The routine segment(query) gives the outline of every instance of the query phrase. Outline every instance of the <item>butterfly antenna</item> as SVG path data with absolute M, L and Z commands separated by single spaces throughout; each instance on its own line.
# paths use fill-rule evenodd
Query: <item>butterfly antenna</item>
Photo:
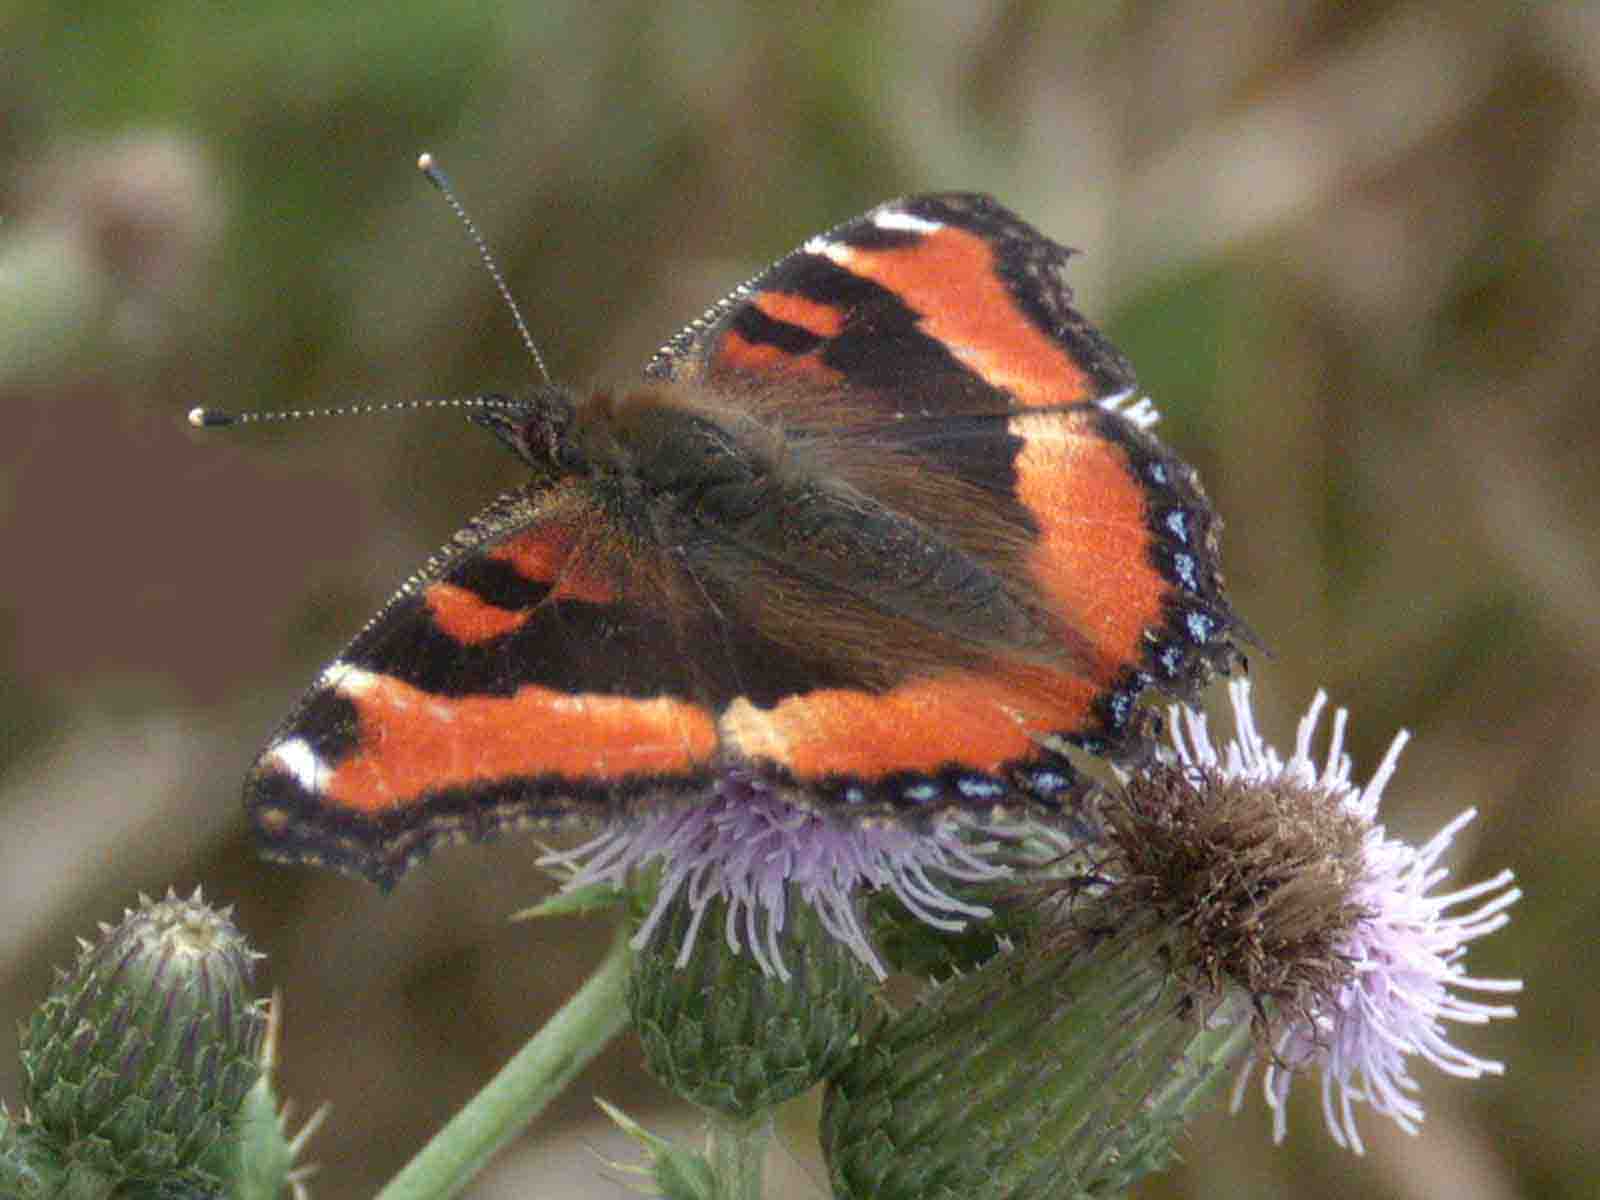
M 312 409 L 288 410 L 257 410 L 238 412 L 204 406 L 191 409 L 187 415 L 188 423 L 197 428 L 219 428 L 241 424 L 290 422 L 323 418 L 433 409 L 484 410 L 524 410 L 524 403 L 493 394 L 468 397 L 441 398 L 371 403 Z M 430 153 L 423 153 L 418 160 L 418 169 L 441 193 L 468 233 L 505 304 L 511 313 L 521 339 L 546 384 L 551 383 L 551 377 L 523 316 L 482 234 L 454 193 L 447 179 Z
M 425 152 L 418 157 L 418 169 L 439 190 L 466 230 L 501 296 L 511 313 L 522 341 L 535 363 L 545 383 L 551 383 L 551 378 L 541 353 L 533 339 L 519 307 L 510 291 L 485 239 L 453 191 L 447 179 L 430 153 Z
M 204 406 L 192 408 L 187 415 L 188 424 L 197 428 L 219 428 L 242 424 L 290 422 L 334 417 L 355 416 L 434 409 L 477 410 L 521 410 L 524 406 L 521 402 L 499 395 L 480 395 L 467 397 L 434 398 L 296 410 L 255 410 L 236 412 Z

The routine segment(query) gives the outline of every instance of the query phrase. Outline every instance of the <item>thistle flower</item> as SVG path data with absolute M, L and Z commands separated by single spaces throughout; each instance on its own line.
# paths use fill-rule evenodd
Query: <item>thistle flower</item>
M 1293 752 L 1286 761 L 1260 736 L 1255 723 L 1247 680 L 1229 685 L 1236 733 L 1224 746 L 1213 744 L 1205 718 L 1185 709 L 1173 721 L 1173 748 L 1180 767 L 1217 787 L 1294 791 L 1355 823 L 1360 842 L 1347 892 L 1351 920 L 1333 939 L 1334 970 L 1285 1006 L 1286 1018 L 1238 1076 L 1233 1103 L 1237 1110 L 1254 1065 L 1262 1063 L 1264 1093 L 1273 1113 L 1274 1140 L 1281 1141 L 1286 1131 L 1286 1103 L 1295 1073 L 1319 1070 L 1325 1121 L 1336 1142 L 1359 1153 L 1363 1150 L 1354 1111 L 1363 1102 L 1414 1134 L 1424 1116 L 1408 1061 L 1416 1055 L 1448 1074 L 1470 1079 L 1503 1072 L 1503 1063 L 1473 1055 L 1449 1041 L 1444 1023 L 1482 1024 L 1516 1015 L 1514 1007 L 1477 1000 L 1472 993 L 1505 994 L 1520 991 L 1521 981 L 1473 977 L 1462 962 L 1468 944 L 1508 923 L 1506 909 L 1520 897 L 1508 869 L 1469 887 L 1434 893 L 1449 871 L 1439 864 L 1458 832 L 1476 816 L 1467 809 L 1420 848 L 1390 836 L 1376 818 L 1383 791 L 1392 777 L 1408 734 L 1398 733 L 1372 778 L 1363 786 L 1352 781 L 1352 762 L 1344 751 L 1345 709 L 1336 711 L 1327 747 L 1318 763 L 1312 746 L 1327 700 L 1319 691 L 1300 723 Z
M 1019 906 L 1038 915 L 1003 952 L 931 991 L 918 1006 L 864 1034 L 862 1048 L 831 1081 L 824 1110 L 823 1141 L 837 1195 L 889 1200 L 932 1195 L 1018 1199 L 1117 1193 L 1167 1161 L 1187 1118 L 1226 1075 L 1242 1083 L 1263 1062 L 1278 1137 L 1294 1072 L 1320 1069 L 1329 1127 L 1340 1143 L 1360 1150 L 1353 1107 L 1363 1101 L 1412 1130 L 1421 1116 L 1407 1062 L 1417 1054 L 1454 1074 L 1476 1076 L 1501 1069 L 1449 1043 L 1442 1022 L 1481 1023 L 1513 1012 L 1460 993 L 1516 991 L 1516 982 L 1474 979 L 1460 963 L 1467 943 L 1505 924 L 1505 910 L 1517 897 L 1508 873 L 1454 893 L 1430 894 L 1446 873 L 1437 864 L 1468 813 L 1420 849 L 1389 837 L 1374 818 L 1405 737 L 1398 738 L 1370 783 L 1358 788 L 1343 750 L 1344 712 L 1337 714 L 1326 756 L 1313 762 L 1311 747 L 1326 700 L 1320 694 L 1302 722 L 1294 753 L 1286 762 L 1257 733 L 1245 682 L 1231 685 L 1237 735 L 1219 749 L 1201 716 L 1179 711 L 1172 746 L 1101 796 L 1093 866 L 1064 858 L 1057 869 L 1024 873 L 995 903 L 1003 917 Z
M 715 795 L 703 805 L 648 815 L 609 831 L 570 852 L 546 856 L 541 862 L 577 868 L 565 885 L 569 890 L 606 882 L 621 885 L 633 869 L 661 862 L 658 893 L 633 942 L 636 949 L 644 948 L 680 896 L 692 912 L 678 947 L 678 965 L 687 964 L 707 913 L 720 913 L 723 938 L 733 952 L 748 951 L 763 972 L 787 982 L 792 976 L 783 950 L 795 900 L 812 909 L 825 932 L 846 946 L 880 980 L 887 972 L 863 925 L 857 901 L 866 890 L 885 889 L 923 923 L 945 932 L 962 929 L 967 919 L 988 917 L 990 909 L 959 899 L 942 879 L 962 884 L 1004 877 L 1008 868 L 988 860 L 998 845 L 968 841 L 961 827 L 953 823 L 926 830 L 848 826 L 787 802 L 756 780 L 730 773 L 719 781 Z

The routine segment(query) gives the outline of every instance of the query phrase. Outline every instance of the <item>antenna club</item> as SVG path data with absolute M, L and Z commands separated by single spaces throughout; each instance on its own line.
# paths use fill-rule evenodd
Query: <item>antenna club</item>
M 187 418 L 189 424 L 196 428 L 214 428 L 232 425 L 236 418 L 231 414 L 223 410 L 197 406 L 189 411 Z
M 457 203 L 451 191 L 448 181 L 431 152 L 424 152 L 418 157 L 417 164 L 418 169 L 433 186 L 445 195 L 453 207 Z

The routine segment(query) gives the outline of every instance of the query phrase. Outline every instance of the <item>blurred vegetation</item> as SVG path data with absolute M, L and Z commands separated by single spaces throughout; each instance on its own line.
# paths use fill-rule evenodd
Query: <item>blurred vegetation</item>
M 335 1104 L 317 1195 L 366 1195 L 527 1036 L 599 952 L 602 931 L 580 923 L 507 926 L 504 915 L 543 892 L 528 841 L 444 852 L 387 899 L 361 884 L 254 861 L 236 783 L 273 722 L 398 580 L 517 472 L 508 455 L 444 415 L 195 437 L 180 422 L 189 406 L 307 407 L 518 386 L 532 370 L 460 229 L 410 165 L 423 148 L 437 154 L 490 238 L 557 375 L 628 381 L 657 344 L 734 284 L 814 232 L 899 192 L 954 187 L 991 191 L 1081 254 L 1072 274 L 1083 308 L 1113 332 L 1165 413 L 1163 436 L 1198 466 L 1228 524 L 1224 553 L 1237 605 L 1261 635 L 1257 696 L 1277 737 L 1319 683 L 1353 710 L 1353 750 L 1369 770 L 1397 725 L 1418 734 L 1390 791 L 1392 827 L 1422 837 L 1467 804 L 1481 809 L 1456 868 L 1463 881 L 1512 865 L 1528 890 L 1511 929 L 1473 950 L 1474 973 L 1526 977 L 1521 1019 L 1462 1040 L 1510 1065 L 1506 1079 L 1470 1086 L 1423 1072 L 1429 1123 L 1415 1140 L 1370 1123 L 1372 1152 L 1356 1161 L 1330 1145 L 1306 1087 L 1287 1147 L 1272 1149 L 1260 1102 L 1197 1126 L 1181 1166 L 1141 1196 L 1591 1197 L 1600 1171 L 1596 946 L 1600 795 L 1589 760 L 1600 710 L 1600 409 L 1586 391 L 1600 366 L 1600 9 L 1590 3 L 966 3 L 389 3 L 225 5 L 159 0 L 128 6 L 15 0 L 0 10 L 0 774 L 0 1026 L 13 1026 L 43 991 L 74 930 L 170 883 L 231 901 L 287 998 L 285 1092 Z M 601 1124 L 578 1094 L 544 1133 L 508 1154 L 475 1194 L 594 1189 Z M 604 1059 L 585 1084 L 649 1119 L 633 1048 Z M 15 1064 L 0 1053 L 0 1095 L 18 1096 Z

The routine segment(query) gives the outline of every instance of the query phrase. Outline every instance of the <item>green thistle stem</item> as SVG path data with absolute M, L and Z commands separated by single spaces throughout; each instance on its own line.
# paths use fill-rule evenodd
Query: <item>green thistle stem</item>
M 719 1200 L 759 1200 L 762 1195 L 763 1165 L 772 1135 L 771 1117 L 764 1116 L 755 1120 L 743 1120 L 719 1114 L 711 1114 L 708 1135 L 708 1158 L 717 1182 Z
M 632 956 L 627 946 L 628 930 L 622 928 L 593 976 L 481 1091 L 380 1192 L 377 1200 L 438 1200 L 458 1194 L 498 1150 L 529 1123 L 627 1023 L 627 1008 L 624 989 Z

